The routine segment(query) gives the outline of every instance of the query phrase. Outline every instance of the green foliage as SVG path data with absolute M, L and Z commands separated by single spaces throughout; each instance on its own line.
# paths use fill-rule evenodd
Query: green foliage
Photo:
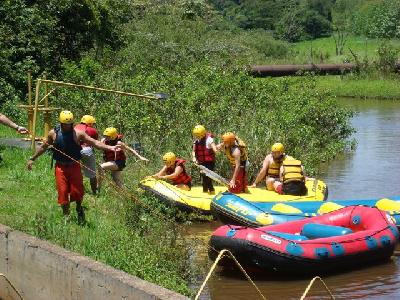
M 302 40 L 313 39 L 320 37 L 329 35 L 331 31 L 331 23 L 322 16 L 317 11 L 311 10 L 305 7 L 301 7 L 296 10 L 291 10 L 286 13 L 277 24 L 275 34 L 278 38 L 286 40 L 290 42 L 297 42 Z
M 353 30 L 355 34 L 360 34 L 375 38 L 400 38 L 400 32 L 398 24 L 398 20 L 400 19 L 400 0 L 375 0 L 373 1 L 365 1 L 363 5 L 357 13 L 355 14 L 353 24 Z
M 398 61 L 400 50 L 399 48 L 395 48 L 391 45 L 385 42 L 379 46 L 379 47 L 377 51 L 378 57 L 377 62 L 376 60 L 377 69 L 386 74 L 393 72 L 396 70 L 396 64 Z

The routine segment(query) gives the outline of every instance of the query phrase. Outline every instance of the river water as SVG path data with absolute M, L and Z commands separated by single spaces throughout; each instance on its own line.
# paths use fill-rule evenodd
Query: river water
M 326 182 L 329 188 L 329 199 L 364 199 L 386 197 L 400 195 L 400 101 L 385 100 L 340 99 L 339 104 L 353 109 L 356 113 L 351 122 L 356 131 L 353 136 L 357 141 L 357 148 L 353 152 L 336 158 L 323 166 L 319 177 Z M 337 275 L 328 276 L 323 278 L 337 299 L 400 299 L 400 257 L 394 257 L 391 261 L 382 265 L 374 266 Z M 211 278 L 200 298 L 217 300 L 228 299 L 260 299 L 259 295 L 240 272 L 225 272 L 218 270 Z M 270 277 L 254 278 L 256 284 L 267 299 L 300 299 L 311 278 L 295 279 L 286 279 Z M 221 225 L 218 221 L 209 223 L 193 225 L 190 230 L 195 237 L 207 240 L 214 229 Z M 308 299 L 330 299 L 320 283 L 316 283 L 309 294 Z

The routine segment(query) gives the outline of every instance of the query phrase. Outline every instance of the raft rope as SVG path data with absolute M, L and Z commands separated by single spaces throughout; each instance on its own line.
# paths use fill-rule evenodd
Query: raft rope
M 266 298 L 261 292 L 257 286 L 244 269 L 235 257 L 229 250 L 225 249 L 224 249 L 219 252 L 219 253 L 215 261 L 211 267 L 197 294 L 194 299 L 198 300 L 207 282 L 214 271 L 218 263 L 223 257 L 223 256 L 226 252 L 234 261 L 238 267 L 240 269 L 247 279 L 254 287 L 255 288 L 262 299 L 266 300 Z
M 324 282 L 322 278 L 318 276 L 317 276 L 312 279 L 307 287 L 304 292 L 300 299 L 300 300 L 304 300 L 316 280 L 319 279 L 322 283 L 325 289 L 329 295 L 331 299 L 335 299 L 334 295 L 332 293 L 325 282 Z
M 1 273 L 0 272 L 0 277 L 3 277 L 16 293 L 20 298 L 20 299 L 24 299 L 17 289 L 16 288 L 12 283 L 7 277 L 5 274 Z

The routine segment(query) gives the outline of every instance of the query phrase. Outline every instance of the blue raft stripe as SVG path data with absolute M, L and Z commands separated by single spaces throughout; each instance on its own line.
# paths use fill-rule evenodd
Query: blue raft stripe
M 332 246 L 332 251 L 335 256 L 340 256 L 345 254 L 345 250 L 343 246 L 344 245 L 338 244 L 340 243 L 333 242 L 331 246 Z
M 309 239 L 305 236 L 293 234 L 281 232 L 271 231 L 267 231 L 266 233 L 270 234 L 277 237 L 283 238 L 288 240 L 297 241 L 302 241 L 307 240 Z
M 366 242 L 366 243 L 368 247 L 368 249 L 372 250 L 378 247 L 378 241 L 374 238 L 369 236 L 365 238 Z
M 361 216 L 357 215 L 356 215 L 352 217 L 352 222 L 355 226 L 356 225 L 360 224 L 361 220 Z
M 231 230 L 227 231 L 226 236 L 228 237 L 232 237 L 236 234 L 236 230 L 234 229 L 229 229 Z
M 388 246 L 391 244 L 391 239 L 390 237 L 385 235 L 386 236 L 383 236 L 380 238 L 381 244 L 383 247 Z
M 299 245 L 295 243 L 291 242 L 286 246 L 286 250 L 288 254 L 296 256 L 302 256 L 304 252 L 303 248 Z
M 397 229 L 394 225 L 390 225 L 389 228 L 390 229 L 392 233 L 396 240 L 398 238 L 399 234 L 398 230 Z
M 319 259 L 322 259 L 329 258 L 329 256 L 330 254 L 328 249 L 324 247 L 320 248 L 315 248 L 314 253 L 315 253 L 315 257 Z

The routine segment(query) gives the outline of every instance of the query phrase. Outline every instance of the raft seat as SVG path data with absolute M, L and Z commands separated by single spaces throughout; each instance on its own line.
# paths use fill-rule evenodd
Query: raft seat
M 328 225 L 315 223 L 308 223 L 303 226 L 303 227 L 300 234 L 307 237 L 307 238 L 312 239 L 330 237 L 347 235 L 354 232 L 350 229 L 345 227 L 339 226 Z
M 303 235 L 297 234 L 293 234 L 281 232 L 271 231 L 269 231 L 265 232 L 274 236 L 283 238 L 288 240 L 295 241 L 301 241 L 308 240 L 309 238 Z

